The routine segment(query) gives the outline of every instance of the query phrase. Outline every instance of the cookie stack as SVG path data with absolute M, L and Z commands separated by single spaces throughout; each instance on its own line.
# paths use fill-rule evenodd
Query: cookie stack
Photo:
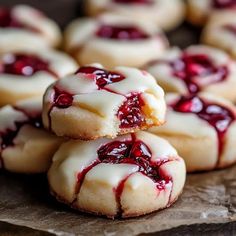
M 153 126 L 160 126 L 164 121 L 166 108 L 163 91 L 157 84 L 154 78 L 147 72 L 128 67 L 117 67 L 110 71 L 98 64 L 81 67 L 75 74 L 61 79 L 49 87 L 44 96 L 43 118 L 44 126 L 59 136 L 76 139 L 67 142 L 61 146 L 54 156 L 52 165 L 48 173 L 49 184 L 53 194 L 58 200 L 66 203 L 79 210 L 113 218 L 117 216 L 128 217 L 143 215 L 169 206 L 176 200 L 183 188 L 185 180 L 185 163 L 178 155 L 176 151 L 167 141 L 149 133 L 141 131 Z
M 85 5 L 88 15 L 95 17 L 75 20 L 65 30 L 64 49 L 70 56 L 55 49 L 60 43 L 62 37 L 57 25 L 40 12 L 28 6 L 16 6 L 11 9 L 0 8 L 0 161 L 1 167 L 11 172 L 32 174 L 48 172 L 48 180 L 52 194 L 60 201 L 78 210 L 111 218 L 119 217 L 126 218 L 142 215 L 168 207 L 175 202 L 182 191 L 185 183 L 186 167 L 188 172 L 212 170 L 226 167 L 236 163 L 236 151 L 234 147 L 236 136 L 236 109 L 234 105 L 236 101 L 236 62 L 225 52 L 205 45 L 193 45 L 185 49 L 169 48 L 169 43 L 162 30 L 171 30 L 183 20 L 185 9 L 183 1 L 177 0 L 106 0 L 102 1 L 88 0 Z M 209 12 L 213 20 L 203 33 L 204 42 L 224 49 L 234 55 L 234 49 L 231 43 L 235 32 L 233 15 L 236 8 L 234 1 L 225 1 L 209 0 L 204 2 L 188 0 L 190 18 L 191 22 L 206 22 L 206 16 Z M 228 40 L 225 44 L 222 40 L 225 34 Z M 195 6 L 202 10 L 196 13 Z M 218 43 L 214 43 L 218 36 Z M 164 99 L 164 90 L 167 94 Z
M 119 216 L 124 218 L 142 215 L 167 207 L 176 201 L 184 186 L 186 171 L 183 159 L 179 157 L 175 149 L 165 140 L 155 135 L 142 131 L 154 126 L 158 127 L 165 122 L 166 105 L 163 91 L 152 76 L 145 71 L 130 67 L 115 67 L 113 65 L 140 66 L 162 54 L 168 46 L 167 40 L 161 30 L 151 23 L 145 23 L 118 16 L 105 15 L 96 19 L 85 19 L 71 24 L 66 31 L 66 50 L 72 54 L 78 62 L 83 64 L 97 61 L 104 62 L 111 70 L 103 68 L 100 64 L 92 64 L 78 68 L 77 63 L 69 56 L 54 49 L 61 42 L 61 36 L 57 25 L 39 11 L 27 6 L 19 5 L 10 9 L 0 8 L 0 90 L 1 96 L 0 107 L 0 138 L 1 168 L 11 172 L 32 174 L 48 172 L 48 178 L 51 191 L 57 199 L 79 210 L 113 218 Z M 83 31 L 86 35 L 79 33 Z

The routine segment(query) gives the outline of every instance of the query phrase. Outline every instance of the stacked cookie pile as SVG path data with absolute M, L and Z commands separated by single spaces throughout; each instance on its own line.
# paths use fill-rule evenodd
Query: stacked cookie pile
M 61 201 L 65 202 L 73 207 L 84 211 L 113 217 L 117 216 L 128 217 L 142 215 L 169 206 L 175 201 L 182 190 L 185 180 L 185 166 L 183 161 L 178 155 L 175 149 L 166 141 L 154 135 L 140 130 L 163 124 L 166 108 L 163 91 L 157 84 L 154 78 L 147 72 L 128 67 L 117 67 L 112 71 L 106 70 L 100 64 L 81 67 L 74 75 L 63 78 L 50 86 L 44 96 L 43 119 L 45 127 L 58 135 L 81 140 L 71 140 L 61 146 L 54 156 L 52 165 L 48 174 L 49 183 L 53 194 Z M 80 141 L 85 139 L 94 141 Z
M 0 30 L 5 34 L 0 36 L 1 60 L 0 91 L 2 96 L 0 113 L 1 155 L 1 165 L 6 170 L 19 173 L 42 173 L 49 169 L 48 178 L 51 191 L 59 201 L 65 202 L 72 207 L 80 210 L 113 218 L 117 216 L 128 217 L 143 215 L 169 206 L 176 201 L 184 186 L 186 171 L 183 159 L 179 157 L 175 149 L 164 139 L 144 131 L 151 127 L 162 125 L 165 121 L 166 106 L 163 91 L 148 72 L 134 68 L 121 66 L 113 68 L 119 63 L 128 66 L 140 66 L 162 54 L 168 46 L 166 37 L 155 25 L 117 16 L 106 15 L 96 19 L 87 19 L 71 23 L 66 32 L 66 49 L 82 64 L 99 61 L 114 69 L 105 69 L 99 64 L 86 65 L 79 68 L 74 60 L 67 55 L 52 48 L 60 42 L 60 33 L 55 23 L 33 8 L 26 6 L 17 6 L 10 9 L 0 8 Z M 127 48 L 132 51 L 124 58 Z M 104 45 L 108 50 L 102 55 Z M 86 37 L 81 33 L 85 27 Z M 31 18 L 35 19 L 36 24 L 32 23 Z M 44 93 L 43 106 L 41 100 Z M 113 51 L 117 47 L 117 54 Z
M 142 215 L 168 207 L 176 201 L 184 186 L 186 172 L 185 163 L 188 172 L 218 169 L 232 165 L 236 160 L 236 151 L 234 147 L 236 132 L 236 109 L 233 103 L 236 102 L 236 63 L 229 55 L 218 49 L 202 45 L 191 46 L 185 49 L 169 48 L 168 40 L 162 30 L 170 30 L 180 24 L 185 14 L 185 3 L 180 0 L 103 0 L 87 0 L 84 5 L 88 15 L 93 16 L 73 21 L 65 31 L 64 49 L 68 54 L 55 49 L 61 42 L 62 37 L 57 24 L 38 11 L 28 6 L 17 6 L 10 9 L 0 8 L 0 107 L 0 161 L 2 168 L 12 172 L 30 174 L 47 172 L 51 192 L 60 201 L 82 211 L 113 218 L 118 216 L 124 218 Z M 219 9 L 220 1 L 205 1 L 212 7 Z M 191 7 L 197 1 L 188 1 L 190 20 L 198 17 L 191 15 Z M 167 94 L 164 99 L 164 90 Z

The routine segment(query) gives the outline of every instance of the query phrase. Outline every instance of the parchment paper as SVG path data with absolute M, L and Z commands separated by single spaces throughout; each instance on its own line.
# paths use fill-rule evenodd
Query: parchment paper
M 49 194 L 47 188 L 47 182 L 45 176 L 21 176 L 4 173 L 0 173 L 0 184 L 1 188 L 0 201 L 0 221 L 6 222 L 18 225 L 23 225 L 32 228 L 60 235 L 107 235 L 111 236 L 120 235 L 137 235 L 143 233 L 149 233 L 162 231 L 183 225 L 198 224 L 206 223 L 207 224 L 212 224 L 232 222 L 236 221 L 236 166 L 222 171 L 215 171 L 210 173 L 194 174 L 188 176 L 187 183 L 183 193 L 175 205 L 168 209 L 142 217 L 128 220 L 111 220 L 92 216 L 76 212 L 65 206 L 56 202 Z

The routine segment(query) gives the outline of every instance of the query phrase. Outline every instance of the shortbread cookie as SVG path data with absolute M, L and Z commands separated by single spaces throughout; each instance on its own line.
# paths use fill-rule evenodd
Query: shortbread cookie
M 86 212 L 98 215 L 104 215 L 111 218 L 118 217 L 128 218 L 147 214 L 168 207 L 176 201 L 184 186 L 186 171 L 183 159 L 179 157 L 176 151 L 167 141 L 149 133 L 140 131 L 140 132 L 119 137 L 115 139 L 100 139 L 88 142 L 82 141 L 70 141 L 62 145 L 56 153 L 53 159 L 53 163 L 48 173 L 48 178 L 52 193 L 58 200 L 67 204 L 76 209 Z
M 2 7 L 0 7 L 0 53 L 4 52 L 8 52 L 9 49 L 13 49 L 18 50 L 27 49 L 42 48 L 50 46 L 58 46 L 61 40 L 61 34 L 59 28 L 55 22 L 48 18 L 41 12 L 29 6 L 25 5 L 16 5 L 10 9 Z
M 48 86 L 54 82 L 59 78 L 76 71 L 78 67 L 75 61 L 67 55 L 61 52 L 59 52 L 52 50 L 49 49 L 45 50 L 31 52 L 27 51 L 14 51 L 6 53 L 0 54 L 0 95 L 1 93 L 0 106 L 11 104 L 15 104 L 19 100 L 37 96 L 42 96 Z
M 52 157 L 63 140 L 49 133 L 43 129 L 41 117 L 42 107 L 41 103 L 41 98 L 33 98 L 35 99 L 25 100 L 20 102 L 15 106 L 7 105 L 0 109 L 0 163 L 3 168 L 9 171 L 17 173 L 39 173 L 46 172 L 50 166 Z
M 153 22 L 161 28 L 165 30 L 170 30 L 174 28 L 180 24 L 183 20 L 185 15 L 185 6 L 183 0 L 167 0 L 169 1 L 163 0 L 105 0 L 101 1 L 93 0 L 86 0 L 85 5 L 86 11 L 88 15 L 94 16 L 104 12 L 108 12 L 111 14 L 121 15 L 129 17 L 134 19 L 138 19 Z
M 235 11 L 234 11 L 223 13 L 214 14 L 210 19 L 202 34 L 202 38 L 201 41 L 206 44 L 219 48 L 224 50 L 230 54 L 235 58 L 236 58 L 236 47 L 235 43 L 236 37 L 236 8 Z
M 161 127 L 152 128 L 150 131 L 166 139 L 176 148 L 178 152 L 185 160 L 188 172 L 199 171 L 212 170 L 216 168 L 223 168 L 231 165 L 236 162 L 236 151 L 235 147 L 236 133 L 236 108 L 231 102 L 215 96 L 207 94 L 200 94 L 198 95 L 187 95 L 189 96 L 171 95 L 167 96 L 168 109 L 167 116 L 167 123 Z
M 126 18 L 118 16 L 107 15 L 105 16 L 101 16 L 97 18 L 88 18 L 76 20 L 69 25 L 65 33 L 65 47 L 68 52 L 74 56 L 81 65 L 93 63 L 100 63 L 107 67 L 111 68 L 117 66 L 130 66 L 139 67 L 163 54 L 168 44 L 167 40 L 163 33 L 154 25 L 152 23 L 139 21 L 135 19 Z
M 233 12 L 234 16 L 236 13 L 236 1 L 234 0 L 188 0 L 188 15 L 187 17 L 190 22 L 197 25 L 203 25 L 207 22 L 208 18 L 215 14 L 226 12 Z
M 164 121 L 166 108 L 163 91 L 156 83 L 155 79 L 149 73 L 134 68 L 122 67 L 117 67 L 112 71 L 108 71 L 97 64 L 89 66 L 82 67 L 73 75 L 68 76 L 51 85 L 47 90 L 44 96 L 43 121 L 46 128 L 53 131 L 59 136 L 64 136 L 88 140 L 106 136 L 111 137 L 147 128 L 156 125 L 161 125 Z
M 236 64 L 225 52 L 209 47 L 201 45 L 196 46 L 191 46 L 182 51 L 176 48 L 170 50 L 161 58 L 148 64 L 145 69 L 153 75 L 166 92 L 176 92 L 182 94 L 195 94 L 201 91 L 207 92 L 224 97 L 232 101 L 236 101 Z

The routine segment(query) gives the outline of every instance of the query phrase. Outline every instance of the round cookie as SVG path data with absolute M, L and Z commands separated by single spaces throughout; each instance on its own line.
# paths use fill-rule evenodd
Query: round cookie
M 145 129 L 154 125 L 159 125 L 163 123 L 165 119 L 165 112 L 166 108 L 163 90 L 156 83 L 155 79 L 148 73 L 135 68 L 123 67 L 117 67 L 112 71 L 105 70 L 100 64 L 82 67 L 73 75 L 68 76 L 51 85 L 47 90 L 44 96 L 43 121 L 46 128 L 53 131 L 59 136 L 89 140 L 101 137 L 114 137 L 118 135 L 136 131 L 141 129 Z
M 228 12 L 215 14 L 211 16 L 206 26 L 203 31 L 201 38 L 202 43 L 210 45 L 224 50 L 229 53 L 229 54 L 235 58 L 236 58 L 236 48 L 235 44 L 236 36 L 236 10 L 234 11 Z
M 207 22 L 208 18 L 215 14 L 222 13 L 227 13 L 232 12 L 232 14 L 236 14 L 236 1 L 234 0 L 188 0 L 187 7 L 188 5 L 188 11 L 187 17 L 190 22 L 196 25 L 203 25 Z
M 99 13 L 108 12 L 111 14 L 126 16 L 135 19 L 139 19 L 145 21 L 153 22 L 161 28 L 165 30 L 170 30 L 176 27 L 183 21 L 185 14 L 185 6 L 183 0 L 167 0 L 169 1 L 163 0 L 104 0 L 100 1 L 92 0 L 86 0 L 85 3 L 85 8 L 88 15 L 95 16 L 101 14 Z
M 47 50 L 35 51 L 9 51 L 8 53 L 4 53 L 0 54 L 0 95 L 1 93 L 0 106 L 10 104 L 14 104 L 19 100 L 37 96 L 43 96 L 44 93 L 47 87 L 54 82 L 59 78 L 71 73 L 74 73 L 78 67 L 78 66 L 74 60 L 64 53 L 55 51 L 51 49 L 45 49 Z
M 8 171 L 18 173 L 30 174 L 46 172 L 51 164 L 52 157 L 61 144 L 63 140 L 51 134 L 43 129 L 41 115 L 42 109 L 41 98 L 34 98 L 32 99 L 24 100 L 20 102 L 15 106 L 8 105 L 1 108 L 0 111 L 0 166 Z
M 119 16 L 108 15 L 104 15 L 97 18 L 90 18 L 78 19 L 72 22 L 65 31 L 65 49 L 76 58 L 79 64 L 83 65 L 93 63 L 100 63 L 109 68 L 112 68 L 116 66 L 122 66 L 139 67 L 163 54 L 168 44 L 167 40 L 163 33 L 154 25 L 150 22 L 144 22 Z
M 184 161 L 178 155 L 175 149 L 166 141 L 156 136 L 149 133 L 140 131 L 140 132 L 117 137 L 116 139 L 100 139 L 88 142 L 82 141 L 70 141 L 62 145 L 53 157 L 53 163 L 48 173 L 48 179 L 52 194 L 60 201 L 65 203 L 76 209 L 86 212 L 98 215 L 104 215 L 110 218 L 119 217 L 125 218 L 138 216 L 146 214 L 168 207 L 176 201 L 184 186 L 186 172 Z
M 60 30 L 56 23 L 50 19 L 46 17 L 43 13 L 29 6 L 25 5 L 16 5 L 10 9 L 8 8 L 0 7 L 0 53 L 7 52 L 10 50 L 19 50 L 39 48 L 43 48 L 51 46 L 58 46 L 61 41 L 61 35 Z
M 177 48 L 172 49 L 159 59 L 148 64 L 145 69 L 155 77 L 157 81 L 163 88 L 166 92 L 174 92 L 182 94 L 195 94 L 201 91 L 208 92 L 223 97 L 232 101 L 236 101 L 236 95 L 235 91 L 236 87 L 236 63 L 224 52 L 220 50 L 206 46 L 200 45 L 191 46 L 182 51 Z
M 236 133 L 236 109 L 234 105 L 227 100 L 212 95 L 201 93 L 202 94 L 184 96 L 172 94 L 166 97 L 168 108 L 166 124 L 161 127 L 150 128 L 150 132 L 156 134 L 161 137 L 166 139 L 174 146 L 185 161 L 188 172 L 199 171 L 204 171 L 222 168 L 232 165 L 236 162 L 236 151 L 235 147 Z

